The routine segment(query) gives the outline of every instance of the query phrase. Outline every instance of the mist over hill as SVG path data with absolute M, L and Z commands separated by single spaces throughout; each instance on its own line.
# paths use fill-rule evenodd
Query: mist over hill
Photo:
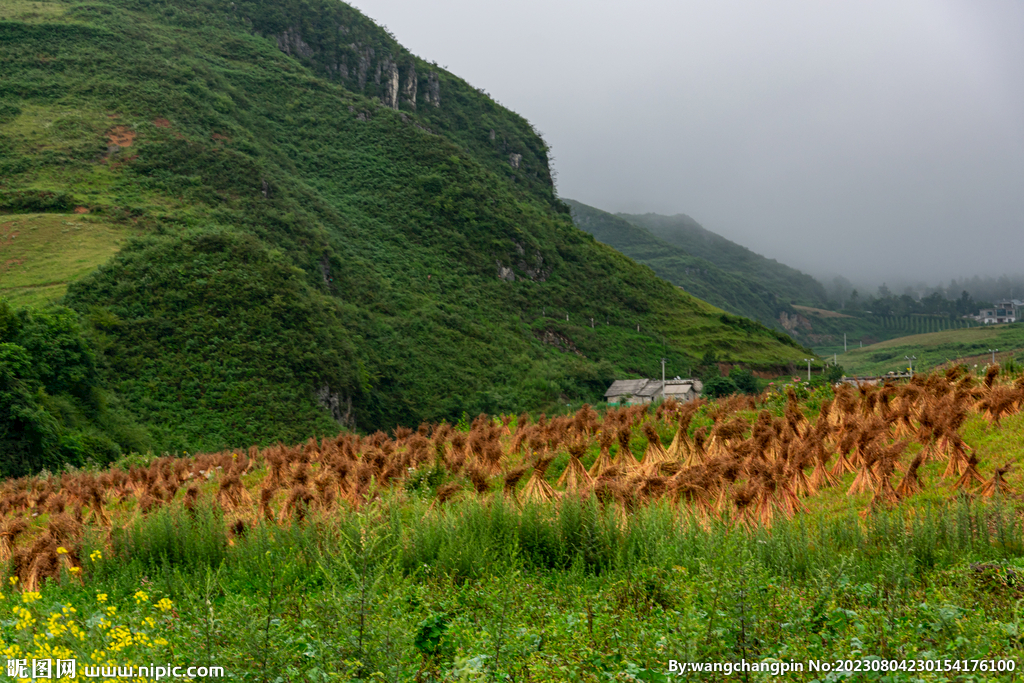
M 647 213 L 643 214 L 617 214 L 622 218 L 649 231 L 655 236 L 696 256 L 710 261 L 726 272 L 746 279 L 788 303 L 812 306 L 822 306 L 827 304 L 827 295 L 823 286 L 811 276 L 791 267 L 760 255 L 705 228 L 684 213 L 670 216 Z
M 572 200 L 565 200 L 572 210 L 572 217 L 578 227 L 638 262 L 650 267 L 656 274 L 697 297 L 733 313 L 744 316 L 784 331 L 779 319 L 780 313 L 795 314 L 786 300 L 745 273 L 728 272 L 715 263 L 724 259 L 713 247 L 701 250 L 712 259 L 696 255 L 684 247 L 660 238 L 644 227 L 627 219 Z

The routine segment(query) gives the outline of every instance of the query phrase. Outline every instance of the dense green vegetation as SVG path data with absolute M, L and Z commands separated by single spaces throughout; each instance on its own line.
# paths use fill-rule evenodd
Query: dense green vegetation
M 132 240 L 96 272 L 72 273 L 69 263 L 88 265 L 122 239 L 73 243 L 59 264 L 25 263 L 11 289 L 40 287 L 55 267 L 67 276 L 29 303 L 51 300 L 67 287 L 62 303 L 79 315 L 85 342 L 95 355 L 95 384 L 137 415 L 158 450 L 223 447 L 334 431 L 339 423 L 370 430 L 489 411 L 545 408 L 572 400 L 595 400 L 616 375 L 654 375 L 663 356 L 679 374 L 711 347 L 724 359 L 762 367 L 784 367 L 806 353 L 785 336 L 699 302 L 576 229 L 553 192 L 544 143 L 528 122 L 446 71 L 411 55 L 386 32 L 341 2 L 173 0 L 157 4 L 134 0 L 72 1 L 14 8 L 0 22 L 4 77 L 0 85 L 0 212 L 68 218 L 73 212 Z
M 87 460 L 110 463 L 124 451 L 145 449 L 149 444 L 144 432 L 98 387 L 95 358 L 83 337 L 74 312 L 63 307 L 44 311 L 12 310 L 5 301 L 0 300 L 0 455 L 0 477 L 23 476 L 46 468 L 55 469 L 63 465 L 83 466 Z
M 964 289 L 957 298 L 948 298 L 940 292 L 936 291 L 919 298 L 906 294 L 896 296 L 883 283 L 876 296 L 859 297 L 855 289 L 845 303 L 845 308 L 851 310 L 865 310 L 877 316 L 886 316 L 899 317 L 920 315 L 933 316 L 945 316 L 953 318 L 977 314 L 980 308 L 991 307 L 992 304 L 984 301 L 977 301 Z

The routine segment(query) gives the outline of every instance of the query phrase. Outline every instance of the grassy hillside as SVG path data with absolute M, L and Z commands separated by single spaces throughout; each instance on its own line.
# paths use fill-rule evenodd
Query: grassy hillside
M 668 216 L 650 213 L 646 214 L 619 214 L 620 217 L 644 228 L 660 239 L 719 266 L 722 270 L 740 277 L 773 294 L 782 302 L 816 306 L 826 304 L 827 296 L 823 286 L 810 276 L 795 269 L 763 256 L 707 230 L 691 218 L 683 214 Z
M 361 437 L 350 433 L 304 443 L 174 458 L 131 458 L 109 469 L 10 481 L 0 485 L 4 558 L 0 558 L 0 596 L 12 609 L 0 645 L 13 658 L 76 657 L 86 677 L 105 665 L 220 666 L 228 676 L 257 680 L 542 680 L 547 681 L 678 680 L 669 663 L 748 662 L 768 681 L 771 665 L 845 662 L 864 668 L 896 667 L 866 675 L 892 682 L 1009 681 L 1021 653 L 1018 617 L 1024 533 L 1020 512 L 1024 377 L 1001 372 L 978 376 L 959 370 L 866 389 L 794 386 L 755 397 L 577 413 L 542 421 L 509 415 Z M 685 680 L 727 681 L 724 671 L 689 672 Z M 833 680 L 804 669 L 789 672 L 794 680 Z
M 997 363 L 1004 364 L 1008 362 L 1024 365 L 1024 323 L 1007 325 L 993 325 L 900 337 L 860 348 L 852 349 L 847 353 L 838 355 L 838 361 L 849 375 L 878 375 L 893 371 L 903 371 L 908 367 L 907 356 L 916 356 L 915 370 L 925 371 L 952 363 L 962 363 L 972 366 L 984 367 L 991 363 L 992 357 L 989 349 L 998 349 L 995 358 Z
M 807 353 L 780 334 L 722 312 L 674 287 L 572 226 L 567 208 L 554 197 L 544 143 L 528 123 L 455 76 L 411 54 L 357 11 L 339 2 L 174 0 L 159 3 L 68 1 L 7 6 L 0 28 L 5 77 L 0 82 L 0 199 L 7 253 L 0 289 L 19 301 L 40 302 L 57 298 L 80 316 L 82 341 L 95 357 L 96 381 L 147 427 L 155 449 L 214 448 L 333 432 L 342 424 L 370 430 L 491 410 L 518 410 L 596 398 L 615 375 L 654 375 L 663 356 L 677 375 L 712 348 L 722 360 L 765 366 L 786 365 Z
M 827 356 L 844 353 L 848 349 L 858 348 L 919 333 L 925 334 L 934 332 L 963 330 L 979 326 L 975 321 L 955 316 L 936 314 L 884 315 L 857 310 L 832 311 L 802 306 L 794 306 L 794 315 L 786 323 L 795 330 L 793 337 L 814 348 L 817 354 Z M 846 349 L 844 349 L 844 334 L 846 338 Z

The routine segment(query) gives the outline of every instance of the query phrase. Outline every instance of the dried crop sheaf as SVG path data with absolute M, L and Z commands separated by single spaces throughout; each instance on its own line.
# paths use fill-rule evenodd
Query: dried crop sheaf
M 549 502 L 555 498 L 555 493 L 552 487 L 543 477 L 554 458 L 550 456 L 539 457 L 527 482 L 522 492 L 522 498 L 525 502 L 542 503 Z
M 593 479 L 599 478 L 611 466 L 613 462 L 610 455 L 610 449 L 615 439 L 615 435 L 611 429 L 606 418 L 604 425 L 604 429 L 599 433 L 598 440 L 600 450 L 598 455 L 588 472 Z
M 568 450 L 570 457 L 568 465 L 556 483 L 558 487 L 563 487 L 566 491 L 576 493 L 589 488 L 592 483 L 592 478 L 582 463 L 581 459 L 586 452 L 587 444 L 585 437 L 581 435 L 568 444 Z
M 1005 478 L 1013 466 L 1013 463 L 1006 463 L 1005 465 L 995 470 L 991 479 L 985 483 L 978 493 L 982 496 L 989 497 L 996 495 L 1004 496 L 1009 495 L 1013 495 L 1013 491 L 1006 482 Z

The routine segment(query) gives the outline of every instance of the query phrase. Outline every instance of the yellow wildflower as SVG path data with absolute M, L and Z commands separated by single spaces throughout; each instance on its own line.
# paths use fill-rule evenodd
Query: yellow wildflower
M 74 567 L 69 568 L 69 571 L 73 574 L 77 574 L 82 571 L 80 567 L 72 566 Z
M 136 592 L 134 598 L 137 604 L 148 601 L 149 597 L 147 593 L 141 590 Z
M 42 598 L 40 592 L 29 591 L 25 591 L 22 595 L 22 601 L 25 603 L 31 603 Z
M 173 602 L 169 599 L 165 597 L 159 601 L 154 605 L 160 610 L 165 612 L 171 610 L 173 606 Z
M 91 552 L 89 558 L 94 562 L 102 559 L 102 555 L 101 551 L 97 549 Z
M 58 546 L 57 551 L 58 554 L 67 554 L 68 550 L 62 546 Z
M 10 576 L 9 580 L 12 586 L 16 584 L 18 581 L 18 577 L 16 576 Z
M 96 597 L 96 600 L 101 603 L 105 603 L 108 599 L 108 595 L 105 593 L 98 593 Z

